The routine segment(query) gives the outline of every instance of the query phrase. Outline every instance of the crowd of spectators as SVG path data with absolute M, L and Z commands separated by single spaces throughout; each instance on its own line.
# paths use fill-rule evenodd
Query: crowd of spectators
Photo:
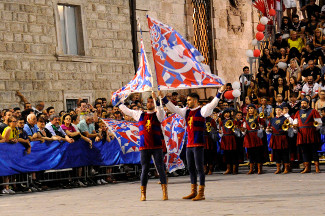
M 321 7 L 317 5 L 315 0 L 305 1 L 300 1 L 303 14 L 303 20 L 296 13 L 296 2 L 291 0 L 290 3 L 284 2 L 287 6 L 287 16 L 283 16 L 280 29 L 281 31 L 276 34 L 274 42 L 267 43 L 262 52 L 259 61 L 259 66 L 256 73 L 250 73 L 249 67 L 244 67 L 243 74 L 239 79 L 242 84 L 244 81 L 243 102 L 242 111 L 245 112 L 244 108 L 249 102 L 260 106 L 262 98 L 266 99 L 268 105 L 274 106 L 284 102 L 289 103 L 292 108 L 296 107 L 300 100 L 305 97 L 309 99 L 311 107 L 320 111 L 324 104 L 325 88 L 325 31 L 325 6 Z

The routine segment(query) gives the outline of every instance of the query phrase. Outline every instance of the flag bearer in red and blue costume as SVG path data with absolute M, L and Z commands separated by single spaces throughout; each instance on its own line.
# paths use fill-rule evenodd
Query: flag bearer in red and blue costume
M 276 106 L 275 111 L 276 116 L 270 120 L 268 126 L 266 130 L 267 133 L 272 133 L 269 144 L 269 147 L 273 149 L 274 161 L 275 159 L 277 169 L 275 173 L 276 174 L 282 173 L 281 172 L 281 162 L 283 162 L 285 167 L 283 174 L 284 173 L 285 174 L 289 172 L 289 148 L 288 144 L 286 131 L 288 130 L 289 126 L 290 125 L 284 126 L 284 128 L 284 130 L 286 126 L 287 128 L 284 132 L 283 127 L 283 126 L 286 120 L 290 123 L 288 119 L 282 114 L 283 108 L 280 106 Z
M 246 174 L 254 174 L 254 164 L 257 163 L 258 169 L 258 174 L 262 174 L 262 167 L 264 159 L 264 149 L 263 142 L 261 136 L 258 136 L 258 133 L 263 134 L 264 133 L 260 129 L 264 128 L 265 121 L 263 119 L 259 118 L 254 104 L 250 104 L 249 106 L 248 104 L 248 112 L 246 118 L 244 118 L 242 129 L 245 134 L 243 147 L 244 146 L 247 150 L 248 156 L 250 163 L 250 169 L 248 173 Z
M 320 127 L 322 124 L 321 116 L 316 110 L 309 107 L 309 101 L 307 98 L 303 98 L 301 102 L 301 109 L 297 111 L 294 117 L 294 121 L 293 122 L 294 126 L 298 128 L 297 137 L 297 145 L 301 151 L 305 169 L 301 173 L 311 173 L 311 161 L 314 160 L 316 173 L 320 173 L 319 164 L 319 158 L 318 153 L 319 145 L 320 139 L 319 141 L 319 136 L 316 132 L 316 128 Z M 319 123 L 317 127 L 313 124 L 316 122 Z
M 237 169 L 236 167 L 238 163 L 238 160 L 237 147 L 235 135 L 233 131 L 234 121 L 231 117 L 231 109 L 227 109 L 223 111 L 222 115 L 222 119 L 219 124 L 220 130 L 219 129 L 221 137 L 222 136 L 220 145 L 222 150 L 224 151 L 225 160 L 227 165 L 227 169 L 224 174 L 231 174 L 231 173 L 235 174 L 237 173 Z
M 152 97 L 149 97 L 147 101 L 147 111 L 145 112 L 138 110 L 131 110 L 122 103 L 119 107 L 123 113 L 130 116 L 134 119 L 139 122 L 140 148 L 140 153 L 142 170 L 141 175 L 141 201 L 146 201 L 146 190 L 148 179 L 148 174 L 150 166 L 151 156 L 154 158 L 156 167 L 159 173 L 161 185 L 163 193 L 163 200 L 168 200 L 167 185 L 166 176 L 164 168 L 163 155 L 163 147 L 162 136 L 161 123 L 165 117 L 165 113 L 162 106 L 160 106 L 159 101 L 156 102 L 157 108 L 155 113 L 155 105 L 156 97 L 155 93 L 152 93 Z
M 193 201 L 204 200 L 205 198 L 204 194 L 205 184 L 204 161 L 204 147 L 205 143 L 204 139 L 205 123 L 205 118 L 211 115 L 214 109 L 218 104 L 221 95 L 225 88 L 225 85 L 219 89 L 217 96 L 209 103 L 202 107 L 199 106 L 199 95 L 196 93 L 192 93 L 187 96 L 187 107 L 183 108 L 177 107 L 173 104 L 164 96 L 163 101 L 165 103 L 167 108 L 172 112 L 177 113 L 185 119 L 187 127 L 187 132 L 188 136 L 186 153 L 187 163 L 190 175 L 191 181 L 191 193 L 187 196 L 183 197 L 183 199 L 192 199 Z M 199 176 L 199 190 L 197 193 L 197 173 Z M 163 97 L 162 92 L 158 93 Z

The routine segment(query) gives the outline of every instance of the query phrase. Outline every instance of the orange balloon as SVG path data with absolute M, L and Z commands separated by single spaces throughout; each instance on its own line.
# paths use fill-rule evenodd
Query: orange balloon
M 259 57 L 261 53 L 259 49 L 255 49 L 253 52 L 254 57 Z
M 260 23 L 260 24 L 257 25 L 257 29 L 259 32 L 263 32 L 265 29 L 265 25 L 264 25 Z
M 224 98 L 229 99 L 234 99 L 233 93 L 232 95 L 233 90 L 229 91 L 226 91 L 224 94 Z
M 274 9 L 270 9 L 269 12 L 270 17 L 271 16 L 275 16 L 276 14 L 276 10 Z
M 256 39 L 259 41 L 263 40 L 264 36 L 265 35 L 261 32 L 257 32 L 256 35 Z

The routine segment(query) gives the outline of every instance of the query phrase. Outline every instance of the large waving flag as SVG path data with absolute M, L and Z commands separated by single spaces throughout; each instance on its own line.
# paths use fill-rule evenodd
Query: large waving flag
M 173 114 L 162 122 L 163 132 L 167 150 L 167 153 L 165 157 L 165 162 L 167 166 L 167 170 L 171 173 L 178 169 L 182 169 L 184 168 L 184 164 L 182 160 L 180 159 L 180 155 L 184 144 L 186 132 L 186 128 L 185 121 L 182 117 L 177 114 Z
M 148 16 L 147 15 L 150 33 L 153 55 L 157 77 L 158 87 L 160 90 L 177 89 L 197 88 L 204 87 L 214 87 L 224 85 L 224 81 L 219 77 L 212 74 L 208 68 L 208 66 L 201 63 L 204 59 L 200 52 L 177 32 L 172 28 Z
M 115 106 L 122 102 L 132 93 L 139 92 L 152 91 L 152 85 L 153 81 L 152 78 L 152 74 L 149 67 L 148 66 L 148 61 L 146 55 L 142 38 L 141 39 L 141 54 L 139 67 L 136 74 L 132 80 L 126 85 L 112 94 L 112 102 L 113 106 Z

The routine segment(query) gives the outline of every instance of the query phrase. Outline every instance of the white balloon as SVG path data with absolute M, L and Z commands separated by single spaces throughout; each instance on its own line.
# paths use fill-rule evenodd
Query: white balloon
M 246 56 L 249 57 L 254 57 L 253 50 L 247 50 L 246 52 Z
M 235 89 L 235 91 L 234 89 L 232 93 L 234 97 L 238 97 L 242 94 L 241 93 L 239 89 Z
M 240 83 L 237 81 L 236 81 L 232 83 L 232 87 L 234 90 L 239 89 L 240 89 Z
M 286 69 L 287 68 L 287 64 L 283 62 L 279 62 L 278 64 L 278 68 L 282 69 Z
M 252 45 L 255 46 L 259 45 L 258 44 L 258 43 L 257 39 L 253 39 L 252 41 Z
M 263 16 L 260 20 L 261 24 L 266 25 L 267 25 L 268 21 L 269 21 L 267 17 Z

